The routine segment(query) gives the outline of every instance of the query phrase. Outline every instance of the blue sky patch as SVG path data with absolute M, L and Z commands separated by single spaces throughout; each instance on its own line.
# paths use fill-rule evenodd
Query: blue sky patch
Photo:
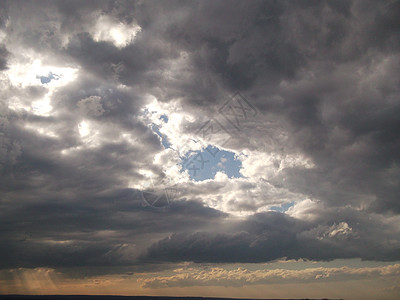
M 187 170 L 191 179 L 197 181 L 201 181 L 209 179 L 214 179 L 217 172 L 223 172 L 230 178 L 238 178 L 243 177 L 240 171 L 242 165 L 241 161 L 236 156 L 234 152 L 222 150 L 217 147 L 209 145 L 208 147 L 202 150 L 192 151 L 187 152 L 181 159 L 182 172 L 183 171 Z M 166 135 L 160 132 L 159 126 L 153 123 L 151 126 L 152 130 L 161 138 L 161 143 L 166 150 L 172 147 Z M 164 122 L 168 122 L 168 118 L 165 114 L 160 117 Z
M 160 120 L 162 120 L 166 123 L 168 123 L 168 119 L 169 121 L 168 116 L 164 115 L 161 115 L 160 118 Z
M 277 206 L 273 206 L 272 205 L 271 210 L 283 213 L 284 212 L 286 212 L 290 207 L 294 206 L 294 202 L 289 202 L 291 203 L 287 203 Z
M 40 79 L 40 80 L 42 84 L 46 84 L 52 81 L 53 80 L 57 80 L 62 76 L 52 73 L 53 72 L 49 72 L 47 76 L 37 76 L 36 78 Z
M 230 178 L 236 178 L 243 177 L 240 171 L 242 165 L 241 161 L 237 158 L 233 152 L 222 150 L 216 147 L 209 145 L 206 149 L 199 151 L 192 151 L 183 157 L 181 162 L 182 170 L 187 170 L 191 179 L 197 181 L 201 181 L 209 179 L 214 179 L 217 172 L 223 172 Z

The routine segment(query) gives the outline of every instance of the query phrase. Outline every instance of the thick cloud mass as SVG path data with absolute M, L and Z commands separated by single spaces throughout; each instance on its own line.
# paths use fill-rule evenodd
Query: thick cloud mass
M 379 226 L 379 232 L 364 229 L 367 225 L 354 214 L 350 214 L 345 219 L 351 220 L 350 226 L 345 222 L 335 223 L 331 226 L 305 222 L 288 217 L 281 213 L 272 212 L 255 215 L 244 221 L 236 223 L 225 233 L 211 233 L 177 234 L 160 241 L 149 248 L 147 254 L 143 257 L 144 261 L 167 261 L 174 262 L 181 261 L 208 262 L 237 262 L 248 263 L 272 261 L 284 257 L 290 259 L 328 260 L 340 258 L 352 258 L 357 257 L 370 260 L 398 260 L 400 256 L 398 252 L 399 243 L 392 244 L 383 242 L 389 240 L 394 241 L 398 233 L 394 234 L 378 220 L 374 220 Z M 381 244 L 377 247 L 378 239 Z M 381 235 L 386 231 L 385 236 Z
M 359 258 L 367 260 L 395 261 L 400 259 L 400 81 L 400 1 L 229 1 L 61 1 L 2 1 L 0 11 L 0 235 L 0 268 L 134 266 L 138 270 L 185 261 L 221 263 L 232 262 L 266 262 L 282 258 L 293 259 L 330 260 L 341 258 Z M 179 153 L 186 146 L 198 151 L 201 143 L 210 143 L 198 131 L 210 119 L 214 124 L 214 146 L 233 152 L 242 163 L 241 178 L 230 178 L 220 171 L 212 180 L 196 182 L 180 169 Z M 237 91 L 247 99 L 247 117 L 224 112 L 222 107 Z M 143 201 L 144 193 L 167 187 L 169 206 L 160 208 Z M 163 145 L 162 134 L 171 147 Z M 225 130 L 215 131 L 220 124 Z

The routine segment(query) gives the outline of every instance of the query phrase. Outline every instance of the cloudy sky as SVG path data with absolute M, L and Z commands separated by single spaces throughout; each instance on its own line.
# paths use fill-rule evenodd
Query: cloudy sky
M 400 292 L 400 52 L 400 1 L 20 1 L 2 1 L 0 9 L 0 293 L 62 294 L 178 295 L 263 298 L 308 297 L 331 297 L 353 299 L 396 299 Z

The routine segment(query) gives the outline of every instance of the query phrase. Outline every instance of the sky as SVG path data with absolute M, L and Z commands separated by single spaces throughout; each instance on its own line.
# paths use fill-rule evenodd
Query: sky
M 89 294 L 296 298 L 397 299 L 400 293 L 400 201 L 400 1 L 219 1 L 1 1 L 0 11 L 0 294 Z

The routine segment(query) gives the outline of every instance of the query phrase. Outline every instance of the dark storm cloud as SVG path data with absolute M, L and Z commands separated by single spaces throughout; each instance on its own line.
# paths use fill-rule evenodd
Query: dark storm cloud
M 65 50 L 67 54 L 76 59 L 78 63 L 97 76 L 106 79 L 112 79 L 112 77 L 118 77 L 122 83 L 132 86 L 145 83 L 145 79 L 149 80 L 146 75 L 146 71 L 162 68 L 159 61 L 161 59 L 167 59 L 176 54 L 170 44 L 158 43 L 153 41 L 143 33 L 139 35 L 135 43 L 120 50 L 110 43 L 106 42 L 95 42 L 88 33 L 79 33 L 71 39 Z
M 183 18 L 186 26 L 166 26 L 166 36 L 170 35 L 191 53 L 195 70 L 200 70 L 201 81 L 213 78 L 227 90 L 239 89 L 246 92 L 254 104 L 269 115 L 280 115 L 280 122 L 290 131 L 290 144 L 285 145 L 288 152 L 301 150 L 317 164 L 314 170 L 287 170 L 290 188 L 327 201 L 332 205 L 343 205 L 349 201 L 335 194 L 344 189 L 356 194 L 365 192 L 378 198 L 370 207 L 382 211 L 400 211 L 395 201 L 398 197 L 398 168 L 399 160 L 398 151 L 400 139 L 398 132 L 398 84 L 399 66 L 398 53 L 400 41 L 398 21 L 393 11 L 398 11 L 398 2 L 388 4 L 372 2 L 302 2 L 273 4 L 262 6 L 257 1 L 245 6 L 242 1 L 227 8 L 218 1 L 206 6 L 208 10 L 202 10 L 202 5 L 192 7 L 194 17 Z M 219 93 L 208 96 L 202 102 L 217 103 Z M 191 95 L 184 100 L 198 107 L 198 96 Z M 388 184 L 382 177 L 385 172 L 391 173 L 393 184 Z M 249 127 L 248 134 L 262 137 L 263 133 Z M 305 185 L 298 184 L 299 171 L 311 180 L 301 179 Z M 282 97 L 281 103 L 276 103 L 273 94 Z M 259 14 L 264 14 L 264 21 L 258 21 Z M 191 15 L 191 10 L 187 9 L 182 15 Z M 216 90 L 212 85 L 205 88 L 211 91 Z M 326 189 L 327 183 L 331 185 L 331 189 Z M 217 20 L 212 18 L 218 14 Z
M 7 68 L 7 58 L 9 54 L 9 53 L 4 45 L 0 45 L 0 70 L 8 69 Z
M 6 108 L 17 100 L 26 105 L 45 96 L 50 87 L 39 84 L 22 87 L 5 80 L 1 83 L 0 124 L 0 208 L 1 268 L 48 266 L 52 267 L 101 266 L 189 261 L 202 262 L 265 262 L 283 257 L 322 260 L 357 257 L 373 260 L 399 260 L 398 225 L 400 173 L 399 98 L 400 74 L 399 53 L 400 37 L 398 13 L 400 2 L 350 1 L 241 1 L 200 1 L 187 2 L 177 1 L 53 1 L 33 2 L 8 1 L 0 11 L 0 29 L 6 34 L 5 46 L 0 46 L 0 69 L 5 70 L 21 51 L 37 51 L 49 65 L 71 67 L 79 70 L 76 78 L 58 89 L 51 97 L 54 115 L 42 117 L 29 111 Z M 231 150 L 242 150 L 250 139 L 275 143 L 266 147 L 284 155 L 299 153 L 313 162 L 314 168 L 287 167 L 278 175 L 268 179 L 269 183 L 320 201 L 321 206 L 313 209 L 313 219 L 296 219 L 285 214 L 269 213 L 254 215 L 241 222 L 226 219 L 226 214 L 199 204 L 200 194 L 214 192 L 193 189 L 193 197 L 173 202 L 169 210 L 157 210 L 142 206 L 140 191 L 126 187 L 144 178 L 138 171 L 145 166 L 153 168 L 154 155 L 163 149 L 156 134 L 140 122 L 141 110 L 151 94 L 164 103 L 178 98 L 186 112 L 208 118 L 236 89 L 245 94 L 260 113 L 261 126 L 251 123 L 230 141 Z M 142 29 L 127 47 L 118 47 L 109 41 L 96 41 L 90 32 L 97 22 L 94 10 L 126 25 L 138 24 Z M 100 132 L 101 144 L 86 148 L 77 128 L 85 118 Z M 25 124 L 53 132 L 57 137 L 40 133 Z M 243 201 L 237 206 L 258 208 Z M 136 142 L 123 138 L 128 132 Z
M 0 251 L 2 258 L 1 268 L 46 266 L 51 267 L 108 266 L 135 265 L 137 256 L 152 242 L 168 233 L 199 228 L 220 227 L 220 223 L 224 218 L 224 214 L 191 201 L 175 202 L 167 210 L 160 210 L 144 207 L 138 191 L 132 190 L 120 190 L 94 195 L 83 195 L 76 199 L 54 193 L 33 204 L 28 204 L 18 207 L 12 203 L 16 199 L 9 199 L 9 203 L 2 203 L 2 243 Z
M 246 263 L 265 262 L 284 258 L 291 259 L 330 260 L 340 258 L 359 258 L 371 260 L 396 260 L 400 258 L 398 251 L 399 243 L 390 245 L 387 241 L 395 239 L 397 232 L 393 232 L 391 226 L 385 225 L 382 221 L 374 219 L 380 231 L 366 229 L 368 221 L 366 216 L 353 211 L 347 211 L 339 218 L 334 218 L 321 212 L 324 218 L 314 222 L 306 222 L 286 216 L 285 214 L 273 212 L 262 214 L 257 214 L 244 221 L 232 223 L 232 227 L 222 233 L 208 232 L 186 233 L 176 234 L 159 241 L 151 246 L 141 258 L 145 262 L 157 262 L 166 261 L 171 262 L 192 261 L 200 263 L 207 262 L 219 262 L 230 263 L 237 262 Z M 351 229 L 346 229 L 349 224 Z

